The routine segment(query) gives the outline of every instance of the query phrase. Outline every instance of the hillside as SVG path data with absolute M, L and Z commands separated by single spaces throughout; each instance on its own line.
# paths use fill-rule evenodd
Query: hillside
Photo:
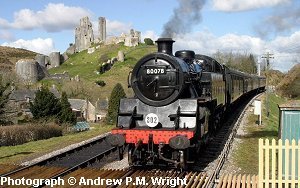
M 51 85 L 56 84 L 61 91 L 65 91 L 69 97 L 80 98 L 87 98 L 94 102 L 98 99 L 104 99 L 109 97 L 112 90 L 116 83 L 121 83 L 128 97 L 133 95 L 132 90 L 127 87 L 127 79 L 129 71 L 131 71 L 137 60 L 143 56 L 152 52 L 156 51 L 156 46 L 152 46 L 140 45 L 136 47 L 126 47 L 120 44 L 116 44 L 112 45 L 102 46 L 100 48 L 96 49 L 94 53 L 90 54 L 87 53 L 87 50 L 71 55 L 70 58 L 59 67 L 49 69 L 50 74 L 59 73 L 68 72 L 71 78 L 75 77 L 75 76 L 79 74 L 80 82 L 72 81 L 66 81 L 58 82 L 46 80 L 42 82 Z M 125 53 L 125 62 L 116 62 L 110 70 L 102 74 L 97 74 L 100 65 L 113 57 L 116 57 L 119 50 L 123 50 Z M 106 85 L 104 87 L 98 86 L 94 81 L 101 80 L 105 82 Z
M 296 64 L 286 75 L 278 85 L 277 89 L 279 93 L 283 96 L 293 98 L 299 98 L 300 96 L 300 64 Z
M 282 81 L 285 75 L 285 74 L 281 72 L 278 70 L 269 70 L 268 79 L 269 77 L 269 84 L 273 86 L 277 86 L 279 82 L 280 83 Z
M 0 46 L 0 69 L 3 70 L 3 69 L 8 70 L 6 69 L 11 70 L 15 69 L 15 63 L 20 59 L 34 58 L 35 57 L 37 53 L 28 50 L 17 48 L 8 47 L 4 46 Z

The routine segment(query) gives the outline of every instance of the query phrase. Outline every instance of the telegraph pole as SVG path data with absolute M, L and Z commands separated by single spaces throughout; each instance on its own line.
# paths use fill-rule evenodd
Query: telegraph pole
M 261 58 L 266 59 L 267 63 L 266 68 L 266 105 L 267 117 L 269 117 L 269 101 L 268 97 L 269 89 L 269 70 L 270 60 L 271 58 L 274 59 L 274 56 L 272 55 L 275 55 L 268 52 L 261 57 Z

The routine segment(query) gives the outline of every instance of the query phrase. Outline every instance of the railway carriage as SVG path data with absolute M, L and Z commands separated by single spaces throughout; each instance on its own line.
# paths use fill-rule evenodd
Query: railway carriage
M 158 46 L 158 52 L 147 55 L 138 61 L 129 78 L 129 84 L 135 93 L 135 97 L 129 98 L 121 99 L 119 108 L 117 126 L 112 131 L 112 135 L 107 138 L 108 142 L 115 146 L 121 147 L 125 144 L 128 144 L 128 160 L 130 164 L 134 166 L 156 165 L 170 165 L 180 168 L 185 168 L 188 163 L 192 163 L 197 155 L 201 155 L 200 150 L 203 144 L 207 142 L 209 136 L 214 134 L 221 126 L 224 113 L 230 108 L 230 105 L 242 96 L 252 92 L 262 91 L 264 88 L 264 78 L 232 70 L 226 66 L 222 65 L 212 58 L 204 55 L 196 54 L 194 51 L 186 50 L 177 51 L 173 56 L 172 48 L 173 40 L 169 38 L 161 38 L 156 41 Z

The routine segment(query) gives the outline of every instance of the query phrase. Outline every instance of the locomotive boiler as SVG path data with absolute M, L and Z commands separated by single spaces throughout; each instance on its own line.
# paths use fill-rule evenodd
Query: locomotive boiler
M 121 147 L 126 143 L 128 146 L 128 158 L 129 164 L 134 166 L 163 165 L 174 166 L 178 168 L 186 168 L 188 163 L 193 163 L 196 156 L 201 154 L 200 151 L 201 146 L 208 141 L 208 137 L 214 134 L 221 125 L 223 114 L 230 105 L 240 97 L 250 92 L 258 91 L 264 89 L 264 78 L 232 70 L 220 64 L 212 58 L 204 55 L 195 54 L 195 51 L 185 50 L 178 51 L 173 55 L 173 40 L 169 38 L 161 38 L 156 41 L 158 49 L 157 52 L 147 55 L 138 61 L 132 71 L 129 77 L 129 85 L 135 93 L 135 97 L 121 99 L 119 107 L 117 124 L 108 138 L 108 142 L 112 145 Z

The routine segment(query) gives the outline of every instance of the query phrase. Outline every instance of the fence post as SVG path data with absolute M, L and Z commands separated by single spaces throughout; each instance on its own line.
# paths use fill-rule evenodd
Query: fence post
M 269 187 L 270 176 L 269 172 L 270 164 L 269 149 L 270 151 L 269 143 L 269 139 L 266 139 L 265 142 L 265 162 L 264 160 L 265 166 L 265 179 L 264 177 L 265 183 L 265 187 Z
M 282 188 L 282 164 L 283 161 L 282 156 L 283 149 L 282 145 L 282 141 L 280 138 L 278 141 L 278 147 L 279 145 L 278 150 L 278 188 Z
M 264 177 L 263 168 L 263 163 L 264 165 L 263 156 L 263 139 L 260 138 L 259 141 L 259 183 L 258 181 L 259 186 L 257 187 L 263 187 L 263 175 Z
M 285 175 L 284 181 L 285 179 L 284 184 L 285 182 L 285 187 L 288 187 L 289 183 L 288 181 L 289 179 L 289 140 L 287 139 L 286 138 L 284 147 L 285 149 L 285 172 L 284 177 Z
M 276 143 L 275 139 L 272 139 L 272 145 L 271 147 L 272 151 L 271 153 L 272 157 L 271 155 L 272 165 L 271 169 L 272 173 L 272 188 L 275 188 L 276 184 L 276 159 L 277 161 L 276 154 Z
M 292 177 L 291 178 L 292 182 L 291 187 L 295 187 L 295 172 L 296 168 L 295 167 L 296 163 L 294 162 L 296 162 L 296 158 L 295 154 L 296 146 L 294 138 L 292 141 L 292 148 L 291 146 L 292 152 L 292 174 L 291 172 Z

